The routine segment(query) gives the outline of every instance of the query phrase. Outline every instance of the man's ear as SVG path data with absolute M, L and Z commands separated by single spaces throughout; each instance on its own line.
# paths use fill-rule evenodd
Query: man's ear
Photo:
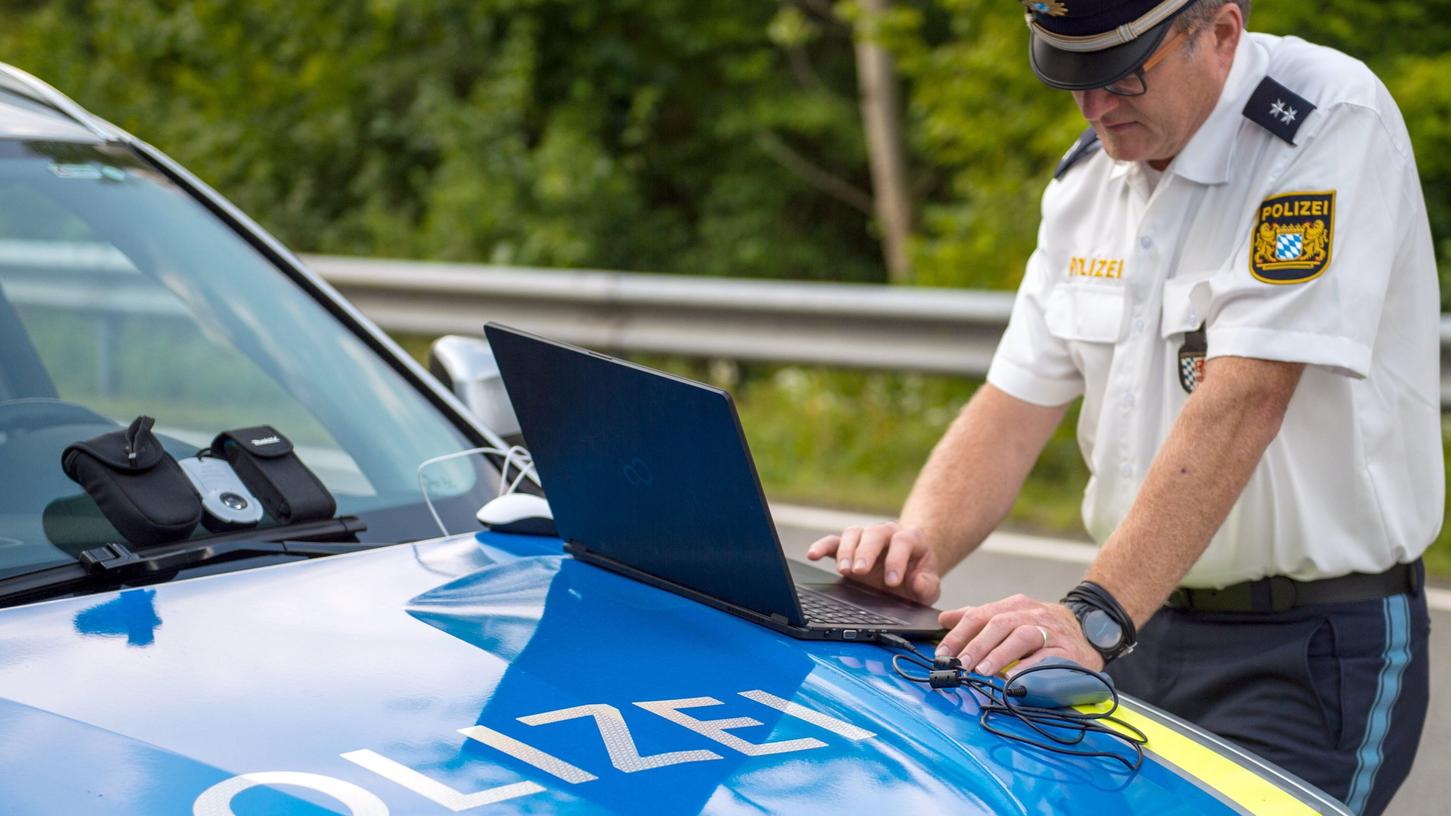
M 1214 40 L 1214 51 L 1221 56 L 1228 57 L 1235 52 L 1240 37 L 1244 30 L 1244 14 L 1236 2 L 1226 2 L 1219 9 L 1211 26 L 1211 35 Z

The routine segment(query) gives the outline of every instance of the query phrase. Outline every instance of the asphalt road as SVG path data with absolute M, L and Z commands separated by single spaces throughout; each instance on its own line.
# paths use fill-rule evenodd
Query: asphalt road
M 998 533 L 987 541 L 982 549 L 944 578 L 941 608 L 988 602 L 1018 592 L 1041 598 L 1056 597 L 1078 581 L 1094 550 L 1090 545 Z M 1441 816 L 1451 811 L 1451 775 L 1447 772 L 1451 741 L 1451 588 L 1444 583 L 1431 590 L 1432 621 L 1431 642 L 1431 689 L 1430 711 L 1414 768 L 1387 812 L 1391 816 Z M 805 547 L 825 533 L 836 532 L 849 524 L 859 524 L 877 519 L 843 513 L 774 504 L 773 511 L 788 555 L 803 560 Z

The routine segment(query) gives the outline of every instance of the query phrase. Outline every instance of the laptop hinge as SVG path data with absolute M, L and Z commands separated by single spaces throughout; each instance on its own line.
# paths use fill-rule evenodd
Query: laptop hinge
M 790 625 L 790 622 L 787 617 L 777 612 L 772 612 L 769 617 L 773 621 L 783 625 Z

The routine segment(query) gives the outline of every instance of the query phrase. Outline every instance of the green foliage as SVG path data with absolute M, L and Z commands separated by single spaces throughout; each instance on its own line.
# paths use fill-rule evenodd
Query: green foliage
M 11 9 L 0 32 L 0 58 L 40 75 L 88 107 L 169 151 L 298 250 L 568 267 L 587 266 L 686 273 L 882 280 L 877 251 L 864 212 L 827 194 L 781 160 L 787 153 L 854 188 L 867 187 L 864 151 L 851 90 L 854 74 L 850 37 L 840 23 L 825 23 L 792 7 L 707 0 L 685 4 L 664 0 L 443 0 L 327 4 L 273 0 L 58 0 Z
M 1038 201 L 1057 160 L 1085 126 L 1068 94 L 1046 90 L 1028 68 L 1022 15 L 1018 10 L 972 0 L 941 0 L 936 14 L 929 17 L 918 42 L 902 37 L 897 47 L 903 72 L 912 80 L 908 114 L 916 163 L 923 175 L 920 184 L 929 191 L 922 204 L 921 224 L 914 258 L 918 280 L 925 285 L 983 288 L 1013 288 L 1035 243 L 1039 214 Z M 924 33 L 935 28 L 945 34 L 934 41 Z
M 869 214 L 869 179 L 855 89 L 853 35 L 878 41 L 895 55 L 904 82 L 905 116 L 917 222 L 912 251 L 917 282 L 927 285 L 1012 288 L 1035 241 L 1040 193 L 1056 160 L 1084 125 L 1069 96 L 1041 87 L 1028 68 L 1020 8 L 1007 0 L 894 0 L 882 19 L 865 19 L 855 0 L 779 0 L 773 3 L 655 0 L 386 0 L 336 4 L 271 0 L 31 0 L 12 5 L 0 30 L 0 57 L 47 79 L 86 105 L 174 154 L 293 246 L 304 251 L 703 274 L 878 281 L 886 279 Z M 1329 0 L 1316 4 L 1260 2 L 1251 16 L 1251 29 L 1296 34 L 1364 58 L 1386 82 L 1401 105 L 1416 145 L 1442 269 L 1451 276 L 1451 95 L 1443 79 L 1451 68 L 1451 0 L 1364 2 Z

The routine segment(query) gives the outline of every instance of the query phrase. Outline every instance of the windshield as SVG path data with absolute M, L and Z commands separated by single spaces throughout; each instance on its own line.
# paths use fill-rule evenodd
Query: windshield
M 474 445 L 403 378 L 319 304 L 203 206 L 123 147 L 0 141 L 0 575 L 70 559 L 80 549 L 119 539 L 84 492 L 61 471 L 61 453 L 68 444 L 117 429 L 143 413 L 156 418 L 155 432 L 177 459 L 194 454 L 223 430 L 269 424 L 293 441 L 299 456 L 335 496 L 339 514 L 358 514 L 370 527 L 363 540 L 411 540 L 438 534 L 416 487 L 420 461 Z M 471 529 L 473 510 L 493 494 L 495 475 L 478 461 L 456 460 L 431 466 L 424 472 L 429 491 L 450 530 Z

